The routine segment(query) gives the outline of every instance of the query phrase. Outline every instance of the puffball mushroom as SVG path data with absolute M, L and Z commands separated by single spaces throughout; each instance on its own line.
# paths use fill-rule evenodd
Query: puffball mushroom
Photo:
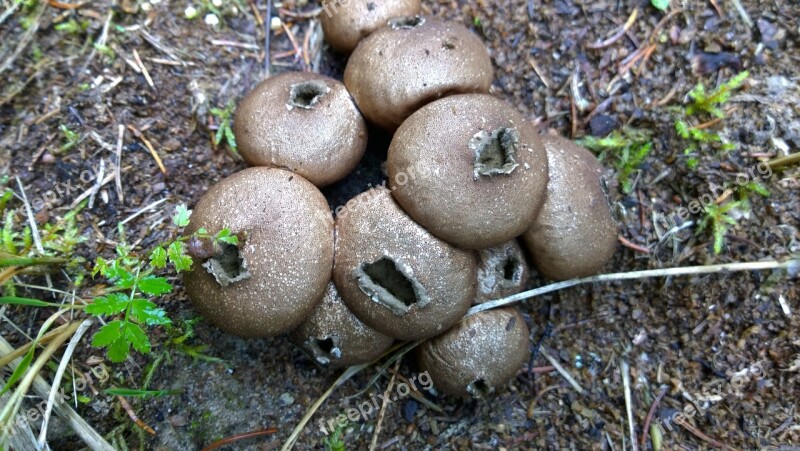
M 508 383 L 528 360 L 530 355 L 529 342 L 529 330 L 522 315 L 516 307 L 508 307 L 480 312 L 469 317 L 443 334 L 421 344 L 417 352 L 418 362 L 421 370 L 429 373 L 435 387 L 445 393 L 457 396 L 480 398 L 484 398 Z
M 480 39 L 461 25 L 418 16 L 391 19 L 388 25 L 376 31 L 362 41 L 352 54 L 345 69 L 344 82 L 367 120 L 388 131 L 394 131 L 412 113 L 429 102 L 448 95 L 463 93 L 488 92 L 492 79 L 492 66 L 486 47 Z
M 333 219 L 324 197 L 316 187 L 300 176 L 284 170 L 259 167 L 240 171 L 212 186 L 195 207 L 187 233 L 192 234 L 202 227 L 213 235 L 225 227 L 242 238 L 238 246 L 223 244 L 216 254 L 204 261 L 195 261 L 191 271 L 184 274 L 184 283 L 189 296 L 200 313 L 226 332 L 243 337 L 267 337 L 289 332 L 305 320 L 319 304 L 331 275 L 333 260 Z
M 529 268 L 522 249 L 516 240 L 512 240 L 503 244 L 486 249 L 478 252 L 477 279 L 477 286 L 474 304 L 479 304 L 487 301 L 499 299 L 519 293 L 524 290 L 529 277 Z
M 411 219 L 394 200 L 387 189 L 379 187 L 358 195 L 349 202 L 336 220 L 336 255 L 333 274 L 334 281 L 346 305 L 361 321 L 381 333 L 400 340 L 419 340 L 442 333 L 462 318 L 474 299 L 476 264 L 474 253 L 454 247 L 435 237 Z
M 535 129 L 511 106 L 492 96 L 484 94 L 453 95 L 433 102 L 411 115 L 395 133 L 388 152 L 387 168 L 394 195 L 398 202 L 413 219 L 439 238 L 464 249 L 483 249 L 501 244 L 523 234 L 532 222 L 544 197 L 548 179 L 546 154 Z
M 290 338 L 307 352 L 318 362 L 323 365 L 348 366 L 370 362 L 379 357 L 392 345 L 393 339 L 382 334 L 367 326 L 346 308 L 334 285 L 331 281 L 327 287 L 322 301 L 309 318 L 290 334 Z
M 320 188 L 342 179 L 355 169 L 363 155 L 366 148 L 368 134 L 366 124 L 346 88 L 340 81 L 314 73 L 288 72 L 265 79 L 241 101 L 236 111 L 233 129 L 239 151 L 245 161 L 251 166 L 270 166 L 288 169 L 301 175 Z
M 404 16 L 412 16 L 420 13 L 420 0 L 349 0 L 345 1 L 335 0 L 323 2 L 323 11 L 319 16 L 326 41 L 336 50 L 342 53 L 349 54 L 358 45 L 359 41 L 387 23 L 390 18 Z
M 523 237 L 533 257 L 534 265 L 542 275 L 555 280 L 563 280 L 595 274 L 610 260 L 615 250 L 618 237 L 618 226 L 613 218 L 601 180 L 604 169 L 593 154 L 570 141 L 560 137 L 542 136 L 542 141 L 548 155 L 550 180 L 544 202 L 538 215 Z

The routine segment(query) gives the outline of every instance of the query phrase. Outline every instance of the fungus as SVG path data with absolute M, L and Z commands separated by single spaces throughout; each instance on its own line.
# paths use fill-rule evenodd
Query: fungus
M 593 154 L 568 140 L 560 137 L 543 136 L 542 140 L 548 156 L 550 177 L 544 202 L 539 213 L 524 236 L 537 270 L 546 277 L 556 280 L 563 280 L 595 274 L 609 261 L 615 251 L 618 234 L 618 227 L 612 216 L 601 182 L 601 177 L 604 169 Z
M 408 340 L 424 339 L 441 333 L 461 319 L 471 304 L 475 291 L 475 255 L 471 252 L 458 249 L 436 238 L 411 219 L 394 200 L 386 188 L 376 188 L 356 196 L 347 205 L 346 214 L 339 215 L 336 220 L 336 254 L 333 279 L 345 304 L 361 321 L 381 333 L 397 339 Z
M 309 318 L 290 334 L 290 338 L 314 358 L 320 365 L 349 366 L 369 362 L 378 357 L 391 346 L 393 339 L 382 334 L 367 326 L 348 310 L 342 301 L 333 283 L 329 282 L 322 301 Z
M 435 387 L 445 393 L 457 396 L 480 398 L 485 398 L 509 382 L 529 359 L 529 331 L 524 319 L 517 308 L 508 307 L 499 309 L 483 311 L 469 317 L 443 334 L 422 343 L 417 351 L 418 362 L 421 370 L 429 373 Z
M 547 183 L 547 157 L 536 132 L 513 107 L 492 96 L 483 94 L 465 94 L 452 96 L 432 102 L 409 117 L 395 133 L 388 152 L 387 169 L 395 198 L 412 218 L 436 236 L 459 247 L 478 250 L 502 244 L 524 233 L 531 223 L 544 197 Z M 418 168 L 413 175 L 410 168 Z
M 480 39 L 461 25 L 442 22 L 432 18 L 411 17 L 395 19 L 363 40 L 351 55 L 345 70 L 344 81 L 367 120 L 388 131 L 395 131 L 407 117 L 426 104 L 444 96 L 463 93 L 488 92 L 492 79 L 492 67 L 486 47 Z
M 477 281 L 475 304 L 498 299 L 516 294 L 524 290 L 529 277 L 529 268 L 522 249 L 515 239 L 501 245 L 492 247 L 478 252 Z
M 406 16 L 412 16 L 420 12 L 420 0 L 348 0 L 345 5 L 340 5 L 341 1 L 323 2 L 323 12 L 319 17 L 326 40 L 336 51 L 346 54 L 351 53 L 362 39 L 384 25 L 393 17 Z
M 237 108 L 233 129 L 240 154 L 249 166 L 268 166 L 288 169 L 301 175 L 319 187 L 324 187 L 342 179 L 354 170 L 364 153 L 367 142 L 367 130 L 365 122 L 344 85 L 339 81 L 318 74 L 295 72 L 287 72 L 267 79 L 246 95 Z
M 187 234 L 203 228 L 213 234 L 226 227 L 236 234 L 247 237 L 237 246 L 223 244 L 203 261 L 197 261 L 192 270 L 184 274 L 184 283 L 189 296 L 200 313 L 223 330 L 242 337 L 259 337 L 279 335 L 295 328 L 311 314 L 321 299 L 331 275 L 333 260 L 333 221 L 325 199 L 316 187 L 301 177 L 284 170 L 268 168 L 249 168 L 235 174 L 212 186 L 195 207 Z

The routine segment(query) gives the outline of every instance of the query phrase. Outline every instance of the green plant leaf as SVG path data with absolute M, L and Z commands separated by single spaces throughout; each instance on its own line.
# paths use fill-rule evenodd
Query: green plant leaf
M 161 325 L 170 324 L 171 320 L 166 316 L 166 312 L 151 301 L 144 299 L 134 299 L 132 302 L 130 314 L 138 321 L 151 326 L 154 325 Z
M 122 293 L 114 293 L 96 298 L 93 303 L 88 305 L 85 310 L 88 313 L 95 316 L 110 315 L 114 315 L 123 311 L 128 307 L 129 299 L 127 295 Z
M 128 356 L 130 352 L 130 346 L 126 339 L 121 337 L 111 343 L 107 348 L 107 355 L 110 360 L 115 363 L 119 363 L 124 361 Z
M 665 11 L 669 6 L 669 0 L 651 0 L 651 4 L 656 8 L 662 11 Z
M 169 260 L 174 266 L 177 272 L 186 271 L 190 270 L 192 265 L 192 260 L 189 256 L 185 254 L 185 247 L 183 242 L 175 241 L 168 247 L 167 252 Z
M 93 337 L 92 342 L 92 346 L 99 347 L 107 347 L 122 337 L 122 326 L 125 322 L 121 320 L 114 320 L 99 329 L 97 333 Z
M 0 393 L 1 395 L 7 392 L 25 373 L 30 366 L 34 356 L 34 353 L 38 339 L 33 341 L 33 345 L 25 355 L 18 366 L 9 378 L 5 385 Z
M 237 236 L 233 235 L 229 229 L 225 228 L 220 231 L 216 236 L 217 240 L 231 245 L 238 245 L 239 241 Z
M 151 344 L 148 337 L 139 325 L 128 322 L 123 324 L 123 336 L 125 339 L 134 349 L 143 354 L 149 353 L 151 349 Z
M 103 391 L 107 394 L 115 396 L 136 397 L 145 398 L 158 397 L 170 395 L 180 394 L 182 390 L 143 390 L 113 387 Z
M 4 304 L 23 305 L 35 307 L 48 307 L 53 305 L 47 302 L 42 301 L 37 299 L 24 298 L 12 296 L 8 296 L 4 297 L 0 297 L 0 304 Z
M 138 289 L 144 293 L 154 296 L 158 296 L 172 291 L 172 286 L 167 282 L 166 278 L 153 276 L 147 276 L 141 279 L 138 284 Z
M 150 264 L 155 268 L 165 268 L 167 263 L 167 254 L 165 249 L 161 246 L 157 246 L 151 253 L 150 258 Z
M 173 223 L 177 226 L 182 228 L 187 226 L 189 224 L 192 211 L 187 209 L 185 205 L 181 204 L 176 207 L 176 212 L 173 218 Z

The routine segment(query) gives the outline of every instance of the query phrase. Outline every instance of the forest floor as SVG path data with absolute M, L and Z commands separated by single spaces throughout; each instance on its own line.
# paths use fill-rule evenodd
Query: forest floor
M 485 40 L 496 70 L 492 93 L 514 104 L 532 123 L 574 139 L 626 129 L 618 148 L 599 149 L 606 164 L 615 174 L 615 213 L 621 225 L 620 247 L 605 272 L 783 259 L 800 254 L 800 171 L 797 164 L 766 166 L 800 148 L 800 3 L 788 0 L 676 1 L 663 13 L 645 1 L 423 1 L 423 13 L 464 24 Z M 74 248 L 83 263 L 52 275 L 15 277 L 17 295 L 60 303 L 62 296 L 20 286 L 24 283 L 52 286 L 90 299 L 105 283 L 88 275 L 97 256 L 109 258 L 123 239 L 141 256 L 178 234 L 170 219 L 180 203 L 191 207 L 212 184 L 245 166 L 226 145 L 211 142 L 223 119 L 219 110 L 236 103 L 270 72 L 309 70 L 340 78 L 347 59 L 324 46 L 315 1 L 278 1 L 268 14 L 265 1 L 196 1 L 197 19 L 187 19 L 189 1 L 133 0 L 69 3 L 28 0 L 3 2 L 3 11 L 18 10 L 0 22 L 0 174 L 15 195 L 6 208 L 24 214 L 3 216 L 4 229 L 22 228 L 27 221 L 16 178 L 20 179 L 40 229 L 56 223 L 92 191 L 95 199 L 76 214 L 76 229 L 88 239 Z M 663 449 L 799 449 L 800 434 L 800 292 L 794 271 L 750 271 L 734 273 L 590 284 L 531 299 L 521 304 L 538 350 L 532 373 L 521 367 L 519 377 L 489 400 L 472 401 L 425 393 L 438 412 L 410 397 L 388 404 L 377 439 L 379 449 L 457 448 L 462 449 L 631 449 L 628 412 L 632 415 L 637 443 L 655 399 L 660 396 L 652 423 L 689 411 L 684 422 L 652 431 L 641 449 L 654 449 L 653 433 Z M 173 320 L 175 329 L 150 328 L 152 351 L 113 365 L 86 337 L 74 352 L 71 375 L 102 366 L 110 376 L 86 389 L 76 410 L 115 446 L 148 449 L 198 449 L 226 437 L 275 427 L 276 433 L 238 441 L 228 449 L 274 449 L 282 444 L 308 409 L 331 385 L 342 371 L 318 367 L 283 337 L 249 341 L 226 335 L 197 317 L 176 276 L 171 277 L 175 291 L 157 300 Z M 300 449 L 320 448 L 326 438 L 320 426 L 387 388 L 390 372 L 368 385 L 379 369 L 370 367 L 336 389 L 311 420 L 297 442 Z M 374 130 L 361 167 L 346 180 L 324 190 L 333 208 L 386 178 L 381 168 L 390 138 Z M 23 345 L 55 310 L 25 306 L 3 306 L 0 333 L 14 346 Z M 701 82 L 709 93 L 745 70 L 750 74 L 721 106 L 725 117 L 688 113 L 689 92 Z M 366 449 L 374 435 L 378 414 L 342 429 L 347 448 Z M 657 221 L 711 192 L 714 204 L 670 230 Z M 52 449 L 81 448 L 81 441 L 61 420 L 53 418 L 48 436 Z M 110 387 L 175 391 L 152 398 L 128 397 L 126 410 L 118 398 L 102 391 Z M 102 159 L 107 183 L 83 182 L 82 173 L 98 170 Z M 679 121 L 710 134 L 682 137 L 674 125 Z M 580 391 L 551 366 L 546 352 L 572 376 Z M 279 18 L 265 53 L 265 20 Z M 399 373 L 410 378 L 416 371 L 409 357 L 401 363 Z M 146 433 L 130 418 L 128 409 L 156 434 Z M 219 24 L 211 26 L 204 17 L 216 9 Z M 625 376 L 630 377 L 630 407 L 625 404 Z M 56 366 L 51 363 L 41 374 L 50 381 Z M 77 288 L 70 282 L 80 272 L 87 275 Z M 175 339 L 193 327 L 193 334 L 184 342 Z M 548 283 L 534 274 L 530 287 Z M 703 220 L 721 227 L 699 230 Z M 119 185 L 113 176 L 119 154 Z M 41 401 L 31 396 L 26 408 Z

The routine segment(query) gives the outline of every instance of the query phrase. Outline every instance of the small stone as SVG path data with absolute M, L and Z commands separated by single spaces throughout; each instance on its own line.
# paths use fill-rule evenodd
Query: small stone
M 590 122 L 591 135 L 597 137 L 603 137 L 607 135 L 618 127 L 618 125 L 615 120 L 611 117 L 603 114 L 600 114 L 593 117 Z
M 294 398 L 290 393 L 286 392 L 281 395 L 279 399 L 279 403 L 284 407 L 288 406 L 294 403 Z
M 163 145 L 164 150 L 171 152 L 176 150 L 180 148 L 181 144 L 181 143 L 178 139 L 173 137 L 173 138 L 168 139 Z
M 169 421 L 172 426 L 175 427 L 181 427 L 186 426 L 187 422 L 185 417 L 180 415 L 174 415 L 170 417 L 169 416 Z

